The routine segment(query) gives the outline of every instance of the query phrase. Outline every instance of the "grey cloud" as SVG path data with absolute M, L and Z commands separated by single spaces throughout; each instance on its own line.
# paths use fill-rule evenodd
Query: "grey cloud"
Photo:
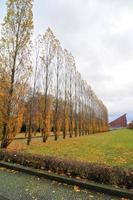
M 131 18 L 133 10 L 133 1 L 117 0 L 108 1 L 104 0 L 91 0 L 87 1 L 77 0 L 72 1 L 68 0 L 56 0 L 54 4 L 50 1 L 46 1 L 47 9 L 47 13 L 46 13 L 49 18 L 45 23 L 50 23 L 57 35 L 60 39 L 63 47 L 68 48 L 73 54 L 76 60 L 78 70 L 79 70 L 82 75 L 92 86 L 98 96 L 103 99 L 109 110 L 109 115 L 125 112 L 133 111 L 133 104 L 132 106 L 133 98 L 132 89 L 133 81 L 128 78 L 129 74 L 125 70 L 133 72 L 131 68 L 133 61 L 132 55 L 133 51 L 133 27 Z

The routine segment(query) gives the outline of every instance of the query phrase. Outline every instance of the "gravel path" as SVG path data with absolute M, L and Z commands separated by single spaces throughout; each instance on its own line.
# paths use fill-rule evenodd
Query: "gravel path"
M 0 168 L 0 200 L 119 200 L 119 198 L 110 197 L 110 196 L 93 192 L 87 190 L 79 189 L 78 187 L 74 186 L 69 186 L 64 184 L 58 183 L 54 181 L 46 180 L 42 178 L 37 178 L 39 177 L 29 175 L 11 170 L 3 169 L 5 168 Z

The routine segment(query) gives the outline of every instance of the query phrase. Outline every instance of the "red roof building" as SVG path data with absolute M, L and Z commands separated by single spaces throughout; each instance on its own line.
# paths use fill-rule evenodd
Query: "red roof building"
M 127 121 L 126 114 L 125 114 L 121 116 L 115 120 L 109 123 L 109 126 L 112 128 L 116 128 L 127 127 Z

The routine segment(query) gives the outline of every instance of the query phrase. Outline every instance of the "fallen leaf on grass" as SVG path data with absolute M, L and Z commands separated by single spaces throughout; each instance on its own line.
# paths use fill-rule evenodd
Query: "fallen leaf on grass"
M 0 166 L 0 170 L 3 171 L 6 169 L 2 167 L 1 168 Z
M 65 183 L 62 185 L 66 186 L 69 185 Z
M 80 180 L 81 178 L 77 176 L 76 179 Z
M 93 195 L 89 195 L 90 199 L 91 198 L 95 197 Z
M 16 174 L 17 172 L 18 171 L 12 170 L 11 169 L 11 173 Z
M 78 186 L 74 186 L 74 191 L 76 192 L 80 192 L 80 188 Z
M 51 183 L 52 185 L 56 183 L 56 181 L 52 181 Z

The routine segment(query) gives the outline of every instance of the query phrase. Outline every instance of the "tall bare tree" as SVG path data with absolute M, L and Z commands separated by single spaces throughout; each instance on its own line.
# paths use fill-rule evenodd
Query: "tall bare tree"
M 74 119 L 75 125 L 74 123 L 75 127 L 75 137 L 77 137 L 78 133 L 78 73 L 76 69 L 76 67 L 75 65 L 74 72 L 74 116 L 75 114 Z
M 1 49 L 0 54 L 3 59 L 3 63 L 2 67 L 3 67 L 5 72 L 7 73 L 9 78 L 9 82 L 8 89 L 6 87 L 6 94 L 8 98 L 7 102 L 5 106 L 5 117 L 3 125 L 2 138 L 1 146 L 2 148 L 6 148 L 8 146 L 12 139 L 11 139 L 11 131 L 12 133 L 13 137 L 15 136 L 15 125 L 12 126 L 14 117 L 16 118 L 15 113 L 17 113 L 17 111 L 16 110 L 14 114 L 14 104 L 16 109 L 19 109 L 18 104 L 18 98 L 16 98 L 17 94 L 15 94 L 23 88 L 23 87 L 16 87 L 19 85 L 23 85 L 23 86 L 27 79 L 27 77 L 30 71 L 30 65 L 31 67 L 30 59 L 29 57 L 30 53 L 28 48 L 33 27 L 32 14 L 32 0 L 26 1 L 28 0 L 8 0 L 7 3 L 7 14 L 6 14 L 2 28 L 2 34 L 1 45 L 0 43 Z M 11 130 L 11 126 L 12 127 L 12 131 Z
M 61 88 L 62 84 L 62 75 L 63 59 L 63 51 L 60 45 L 60 42 L 57 40 L 55 40 L 56 48 L 56 56 L 55 73 L 55 98 L 54 115 L 54 120 L 53 124 L 55 139 L 56 141 L 58 138 L 59 133 L 60 135 L 61 127 L 61 119 L 62 121 L 61 113 L 62 115 L 60 108 L 61 110 L 60 103 Z
M 70 52 L 69 57 L 68 63 L 69 67 L 69 72 L 68 70 L 69 76 L 69 134 L 71 139 L 73 135 L 73 120 L 74 122 L 73 117 L 73 113 L 74 115 L 73 110 L 73 106 L 74 90 L 74 80 L 73 82 L 74 76 L 74 71 L 75 63 L 74 58 Z
M 40 58 L 41 58 L 41 73 L 42 75 L 41 80 L 42 86 L 42 90 L 44 94 L 44 102 L 43 119 L 43 131 L 42 129 L 43 142 L 46 142 L 48 138 L 49 134 L 47 128 L 48 130 L 47 123 L 48 119 L 47 118 L 49 110 L 49 96 L 50 92 L 49 92 L 52 86 L 52 81 L 53 69 L 53 62 L 55 55 L 56 48 L 55 37 L 53 33 L 49 27 L 46 32 L 43 36 L 42 41 L 42 46 Z
M 69 112 L 68 108 L 69 106 L 68 97 L 69 93 L 68 95 L 69 87 L 68 89 L 69 79 L 69 72 L 68 74 L 69 70 L 69 54 L 67 50 L 65 48 L 64 53 L 64 109 L 63 124 L 63 137 L 65 140 L 69 127 Z
M 29 117 L 28 130 L 28 134 L 27 145 L 29 145 L 31 141 L 32 131 L 32 127 L 33 119 L 35 114 L 34 109 L 35 111 L 35 95 L 37 92 L 37 85 L 39 72 L 40 56 L 39 58 L 40 54 L 41 46 L 40 48 L 41 43 L 41 39 L 40 34 L 35 41 L 32 46 L 33 46 L 32 53 L 32 62 L 33 60 L 32 66 L 33 66 L 31 78 L 30 83 L 32 85 L 30 98 L 29 107 Z

